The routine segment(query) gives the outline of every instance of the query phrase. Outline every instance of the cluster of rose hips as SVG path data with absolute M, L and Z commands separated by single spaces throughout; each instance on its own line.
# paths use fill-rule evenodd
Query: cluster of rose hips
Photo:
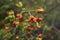
M 43 20 L 43 18 L 39 17 L 41 18 L 35 18 L 34 16 L 30 16 L 28 20 L 29 21 L 35 22 L 39 22 Z
M 27 35 L 30 35 L 31 34 L 31 31 L 33 32 L 33 31 L 35 31 L 35 28 L 32 27 L 29 23 L 33 24 L 33 23 L 36 23 L 38 29 L 37 30 L 41 28 L 41 26 L 39 24 L 37 24 L 38 22 L 42 22 L 43 21 L 43 18 L 42 17 L 34 17 L 33 15 L 30 15 L 29 18 L 27 19 L 26 25 L 27 25 L 27 30 L 28 30 Z M 12 21 L 12 24 L 14 26 L 18 25 L 18 24 L 21 24 L 21 23 L 24 24 L 24 20 L 23 20 L 24 17 L 23 16 L 22 14 L 19 14 L 20 13 L 16 14 L 15 19 L 14 21 Z M 45 10 L 44 9 L 38 9 L 36 10 L 37 13 L 45 12 Z M 12 10 L 9 12 L 8 16 L 11 16 L 14 15 L 14 11 Z M 40 38 L 42 38 L 42 36 L 43 34 L 41 33 L 38 34 L 37 36 Z M 6 30 L 10 29 L 8 27 L 5 27 Z M 16 38 L 18 38 L 17 36 Z M 18 20 L 16 21 L 16 20 Z M 23 20 L 23 21 L 22 21 Z M 27 23 L 28 23 L 28 24 Z

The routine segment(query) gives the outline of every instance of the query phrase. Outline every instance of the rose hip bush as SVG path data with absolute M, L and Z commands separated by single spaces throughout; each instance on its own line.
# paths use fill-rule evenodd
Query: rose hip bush
M 57 15 L 59 12 L 58 13 L 59 9 L 59 5 L 58 0 L 56 1 L 57 0 L 53 1 L 48 0 L 50 1 L 46 0 L 27 0 L 29 1 L 25 0 L 7 0 L 9 1 L 5 0 L 1 0 L 3 1 L 0 1 L 0 7 L 1 5 L 0 10 L 0 15 L 1 13 L 0 18 L 0 40 L 60 40 L 60 35 L 59 37 L 60 30 L 57 30 L 55 27 L 55 23 L 57 26 L 56 27 L 60 24 L 58 22 L 60 21 L 56 21 L 60 18 L 58 16 Z M 56 20 L 57 17 L 59 18 L 57 19 Z M 54 16 L 55 14 L 56 16 Z
M 1 39 L 4 40 L 2 39 L 7 40 L 42 40 L 43 36 L 44 30 L 43 30 L 46 24 L 45 21 L 46 20 L 44 15 L 45 13 L 43 12 L 46 12 L 45 9 L 41 8 L 39 9 L 34 10 L 35 13 L 31 13 L 34 11 L 23 11 L 25 12 L 22 11 L 21 13 L 17 13 L 15 14 L 14 10 L 10 10 L 4 20 L 5 21 L 4 28 L 0 31 L 4 30 L 4 32 L 2 32 L 4 36 L 3 35 Z
M 4 27 L 0 30 L 1 34 L 0 32 L 0 39 L 3 40 L 42 40 L 44 36 L 44 32 L 45 28 L 47 28 L 46 20 L 46 16 L 45 13 L 46 15 L 46 10 L 44 8 L 40 8 L 35 10 L 28 10 L 30 11 L 26 10 L 25 9 L 24 7 L 23 10 L 18 13 L 19 12 L 15 13 L 15 11 L 11 9 L 10 11 L 9 9 L 9 13 L 8 11 L 7 15 L 4 20 L 5 24 L 4 22 Z M 17 7 L 22 8 L 23 5 L 22 2 L 18 2 L 20 3 L 16 4 Z M 48 28 L 48 30 L 49 30 L 49 29 Z M 3 34 L 3 35 L 2 36 L 2 34 Z

